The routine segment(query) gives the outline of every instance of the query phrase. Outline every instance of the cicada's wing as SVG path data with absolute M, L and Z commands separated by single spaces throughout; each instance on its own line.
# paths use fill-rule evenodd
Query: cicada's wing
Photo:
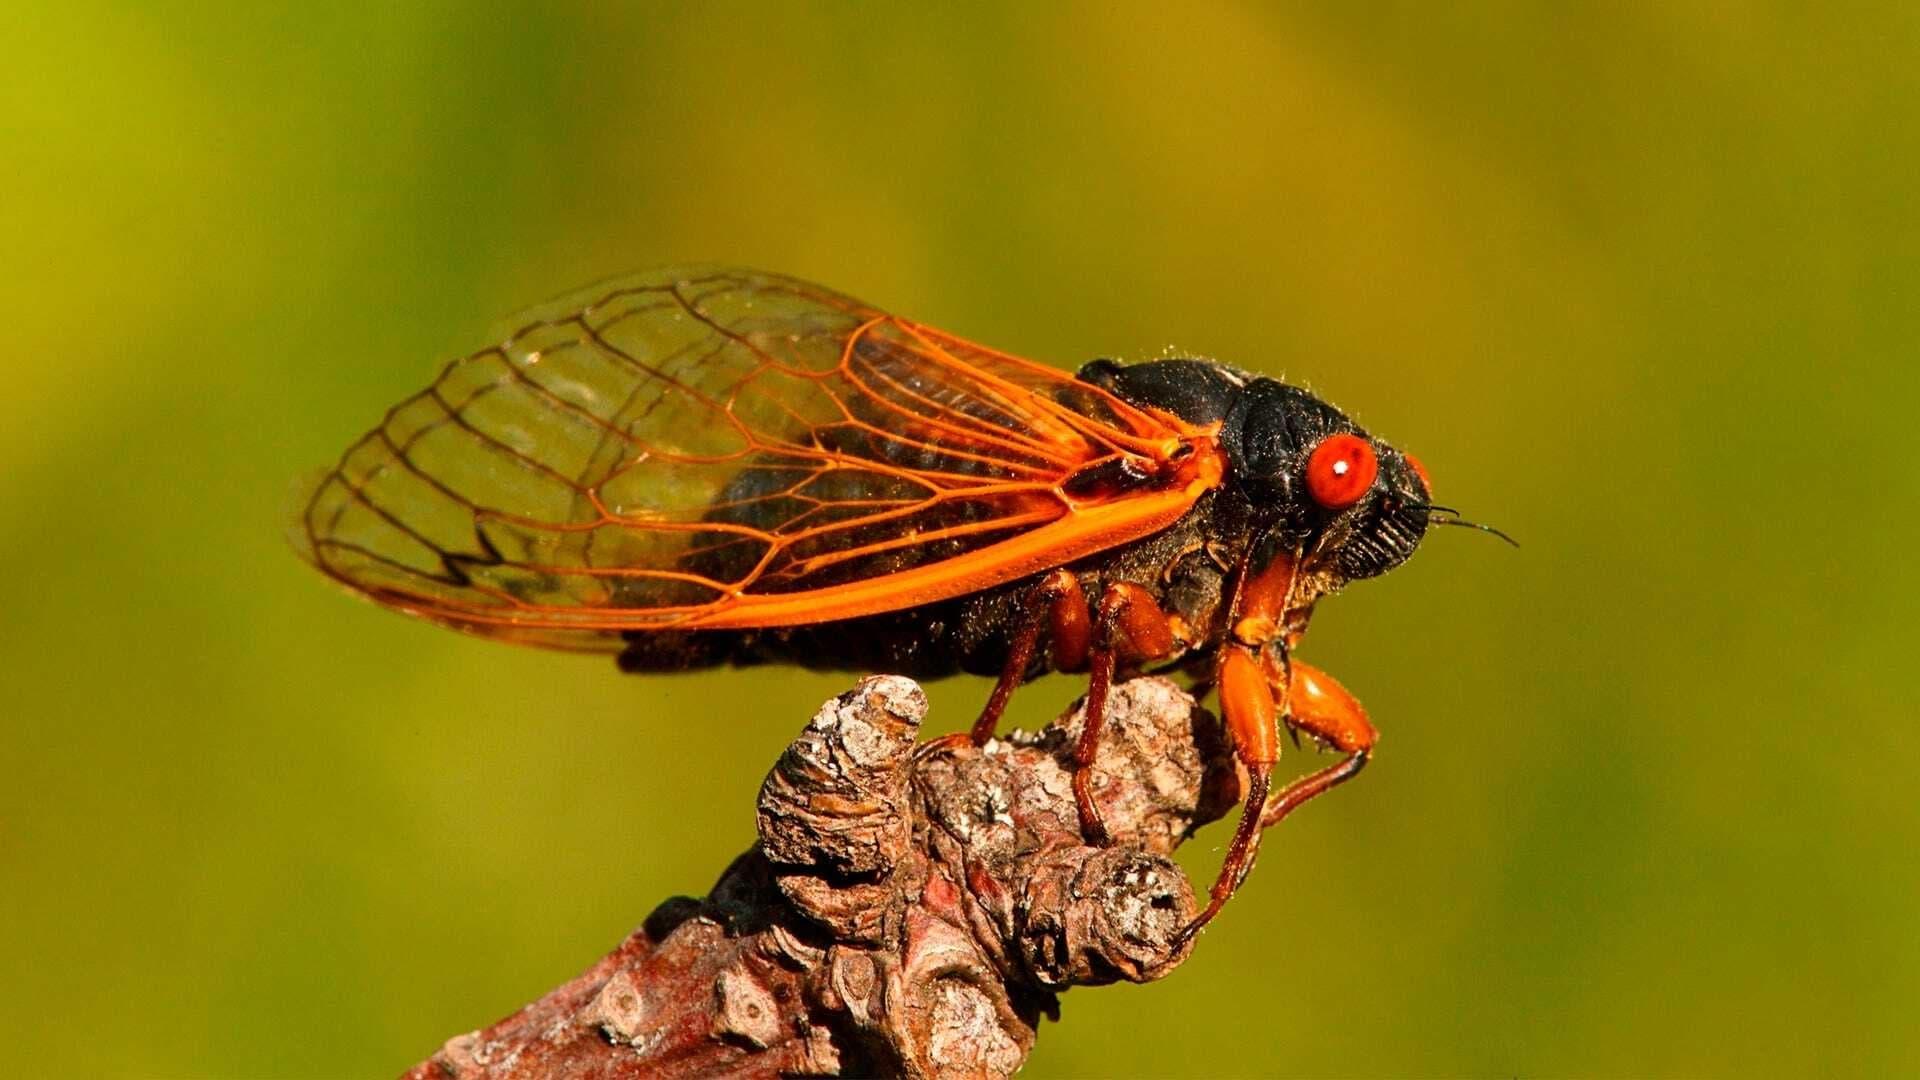
M 533 310 L 494 347 L 449 364 L 431 387 L 396 406 L 321 479 L 297 527 L 305 553 L 325 573 L 384 604 L 468 631 L 565 648 L 616 649 L 622 630 L 787 625 L 892 610 L 981 588 L 1145 534 L 1178 517 L 1218 475 L 1209 437 L 1163 414 L 1144 412 L 1053 369 L 983 349 L 797 280 L 742 270 L 660 270 L 600 285 Z M 1124 462 L 1126 475 L 1153 477 L 1113 495 L 1109 486 L 1071 482 Z

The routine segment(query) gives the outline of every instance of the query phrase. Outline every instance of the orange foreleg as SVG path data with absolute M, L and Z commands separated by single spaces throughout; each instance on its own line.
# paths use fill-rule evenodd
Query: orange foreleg
M 1236 756 L 1245 768 L 1248 779 L 1241 816 L 1221 868 L 1210 891 L 1207 907 L 1181 932 L 1181 940 L 1189 939 L 1217 915 L 1242 883 L 1256 858 L 1261 834 L 1261 807 L 1265 805 L 1272 769 L 1280 754 L 1277 735 L 1280 701 L 1253 651 L 1244 644 L 1230 643 L 1222 649 L 1217 676 L 1220 703 Z
M 1355 776 L 1366 764 L 1379 735 L 1356 698 L 1328 674 L 1306 663 L 1291 661 L 1290 701 L 1286 718 L 1290 727 L 1304 732 L 1328 746 L 1348 755 L 1340 762 L 1293 781 L 1269 800 L 1261 816 L 1262 829 L 1277 823 L 1302 804 Z
M 1205 909 L 1181 933 L 1188 939 L 1220 912 L 1254 865 L 1263 831 L 1306 802 L 1352 777 L 1364 767 L 1378 735 L 1359 702 L 1334 679 L 1315 667 L 1291 660 L 1290 649 L 1304 630 L 1308 608 L 1294 606 L 1293 589 L 1297 562 L 1283 555 L 1251 575 L 1237 599 L 1231 639 L 1223 648 L 1216 676 L 1222 709 L 1237 757 L 1249 777 L 1241 817 Z M 1270 774 L 1279 754 L 1278 731 L 1283 720 L 1290 735 L 1300 731 L 1347 755 L 1341 762 L 1297 779 L 1269 798 Z

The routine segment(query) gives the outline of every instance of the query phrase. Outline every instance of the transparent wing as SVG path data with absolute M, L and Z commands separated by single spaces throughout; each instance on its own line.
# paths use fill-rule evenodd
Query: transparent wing
M 1199 435 L 1170 417 L 1137 409 L 1053 369 L 977 347 L 801 281 L 744 270 L 665 270 L 604 283 L 532 310 L 494 347 L 449 364 L 432 386 L 399 404 L 320 479 L 297 527 L 304 552 L 322 571 L 382 603 L 469 631 L 562 647 L 613 649 L 622 630 L 779 625 L 890 610 L 969 590 L 1151 531 L 1198 497 L 1189 460 Z M 1085 496 L 1072 481 L 1125 462 L 1129 473 L 1163 477 L 1124 496 Z

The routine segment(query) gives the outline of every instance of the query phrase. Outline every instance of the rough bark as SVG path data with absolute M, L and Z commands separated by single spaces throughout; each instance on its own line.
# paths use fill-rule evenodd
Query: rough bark
M 1090 847 L 1081 838 L 1067 757 L 1082 716 L 1077 709 L 1034 736 L 1017 734 L 984 747 L 915 742 L 927 699 L 911 680 L 880 675 L 827 703 L 783 754 L 763 784 L 757 807 L 758 843 L 729 866 L 706 898 L 670 898 L 615 950 L 579 976 L 490 1028 L 455 1037 L 406 1075 L 415 1078 L 783 1076 L 1006 1076 L 1018 1069 L 1032 1048 L 1041 1016 L 1057 1019 L 1058 995 L 1070 986 L 1158 979 L 1186 959 L 1173 937 L 1195 912 L 1194 892 L 1169 853 L 1190 831 L 1232 807 L 1240 784 L 1214 718 L 1171 682 L 1142 677 L 1115 688 L 1092 782 L 1113 845 Z

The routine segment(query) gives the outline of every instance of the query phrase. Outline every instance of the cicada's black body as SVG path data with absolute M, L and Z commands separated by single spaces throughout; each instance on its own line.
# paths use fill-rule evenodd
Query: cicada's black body
M 1333 510 L 1314 501 L 1305 478 L 1306 456 L 1330 434 L 1369 437 L 1344 414 L 1303 389 L 1203 359 L 1166 359 L 1128 366 L 1102 359 L 1083 366 L 1076 377 L 1140 407 L 1165 411 L 1192 425 L 1218 425 L 1218 443 L 1230 466 L 1220 486 L 1201 497 L 1183 517 L 1162 531 L 1066 564 L 1090 600 L 1121 581 L 1144 589 L 1163 610 L 1179 616 L 1194 633 L 1177 659 L 1201 659 L 1228 634 L 1226 602 L 1233 574 L 1251 572 L 1279 553 L 1310 553 L 1289 630 L 1303 632 L 1314 599 L 1354 579 L 1378 575 L 1406 560 L 1418 545 L 1428 525 L 1428 497 L 1422 473 L 1404 454 L 1373 440 L 1379 474 L 1363 499 Z M 928 679 L 959 673 L 995 675 L 1003 669 L 1036 574 L 966 595 L 897 611 L 818 623 L 764 629 L 630 632 L 619 664 L 632 672 L 680 671 L 720 664 L 788 663 L 818 669 L 887 672 Z M 904 570 L 953 553 L 933 546 L 897 549 L 881 573 Z M 1086 482 L 1111 486 L 1118 496 L 1136 479 L 1113 469 Z M 1024 677 L 1048 671 L 1051 654 L 1037 651 Z M 737 569 L 721 565 L 704 568 L 718 578 Z

